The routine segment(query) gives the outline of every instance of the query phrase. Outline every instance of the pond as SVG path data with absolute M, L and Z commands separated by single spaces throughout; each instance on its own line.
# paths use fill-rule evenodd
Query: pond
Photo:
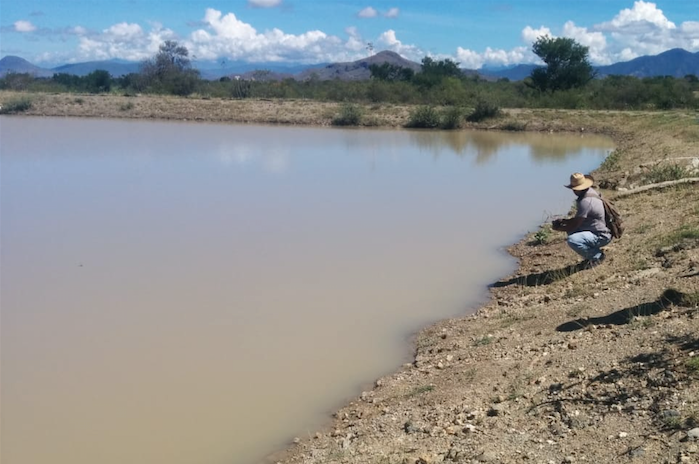
M 410 336 L 433 321 L 470 313 L 487 297 L 487 285 L 513 270 L 515 263 L 503 250 L 554 213 L 563 214 L 570 208 L 574 196 L 563 187 L 572 171 L 591 171 L 613 147 L 607 138 L 545 134 L 371 130 L 10 117 L 0 117 L 0 225 L 2 317 L 1 335 L 3 461 L 9 464 L 48 462 L 56 464 L 195 464 L 252 463 L 327 422 L 330 413 L 376 379 L 411 359 Z

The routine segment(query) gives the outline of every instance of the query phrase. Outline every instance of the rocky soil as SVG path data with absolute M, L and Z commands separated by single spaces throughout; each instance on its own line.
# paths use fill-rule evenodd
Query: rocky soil
M 618 147 L 593 175 L 603 194 L 620 208 L 626 223 L 626 234 L 607 247 L 607 260 L 601 265 L 587 270 L 565 243 L 563 234 L 552 231 L 545 225 L 508 250 L 521 263 L 516 273 L 492 284 L 490 301 L 473 314 L 437 323 L 416 335 L 414 361 L 380 379 L 329 418 L 327 428 L 290 441 L 289 447 L 266 460 L 285 464 L 346 463 L 372 464 L 489 463 L 699 463 L 699 183 L 693 182 L 640 191 L 645 186 L 681 176 L 699 178 L 699 118 L 692 112 L 601 112 L 538 110 L 508 110 L 504 117 L 469 127 L 491 130 L 505 129 L 604 133 L 613 138 Z M 335 104 L 273 101 L 223 101 L 143 97 L 39 95 L 25 114 L 311 124 L 328 125 L 339 107 Z M 373 125 L 396 127 L 404 124 L 411 108 L 378 105 L 364 108 Z M 0 91 L 0 103 L 17 96 Z

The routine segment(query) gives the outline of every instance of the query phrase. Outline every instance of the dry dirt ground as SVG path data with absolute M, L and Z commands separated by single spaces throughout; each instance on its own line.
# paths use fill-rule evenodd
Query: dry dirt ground
M 447 320 L 427 328 L 415 336 L 415 361 L 380 379 L 329 418 L 327 428 L 294 439 L 289 448 L 269 457 L 267 461 L 287 464 L 344 463 L 390 464 L 465 463 L 658 463 L 699 462 L 699 183 L 688 183 L 634 193 L 635 189 L 663 180 L 659 175 L 672 171 L 699 178 L 699 116 L 691 112 L 598 112 L 542 110 L 508 110 L 503 117 L 470 127 L 489 130 L 506 129 L 605 133 L 614 139 L 617 148 L 594 175 L 604 195 L 619 207 L 625 219 L 626 234 L 607 247 L 607 260 L 597 268 L 582 269 L 575 254 L 566 246 L 563 234 L 542 228 L 508 249 L 521 263 L 516 273 L 492 284 L 490 300 L 473 315 Z M 328 125 L 339 105 L 292 101 L 224 101 L 144 97 L 37 95 L 26 114 L 172 119 Z M 411 108 L 385 105 L 364 108 L 373 125 L 396 127 L 405 123 Z M 0 91 L 0 104 L 17 96 Z

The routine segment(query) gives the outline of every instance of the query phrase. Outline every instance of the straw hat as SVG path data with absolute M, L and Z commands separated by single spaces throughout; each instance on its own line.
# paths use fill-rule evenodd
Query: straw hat
M 579 173 L 573 173 L 570 177 L 570 184 L 564 187 L 571 189 L 575 191 L 584 190 L 590 188 L 593 184 L 594 179 L 590 176 Z

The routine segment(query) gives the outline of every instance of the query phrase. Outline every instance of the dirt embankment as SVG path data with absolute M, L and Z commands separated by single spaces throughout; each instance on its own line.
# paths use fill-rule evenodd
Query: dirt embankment
M 594 175 L 605 196 L 615 201 L 625 217 L 626 234 L 607 248 L 607 261 L 592 269 L 581 269 L 576 256 L 565 244 L 563 235 L 543 228 L 509 249 L 521 261 L 517 273 L 492 284 L 490 301 L 473 315 L 444 321 L 421 331 L 415 338 L 415 358 L 340 409 L 325 429 L 297 438 L 288 448 L 268 460 L 287 464 L 339 463 L 404 464 L 448 462 L 537 463 L 617 462 L 652 463 L 699 462 L 699 183 L 688 183 L 628 194 L 638 188 L 670 178 L 699 176 L 699 121 L 696 114 L 680 112 L 649 113 L 536 110 L 510 110 L 502 118 L 470 127 L 605 133 L 614 139 L 618 147 Z M 45 95 L 36 98 L 26 114 L 328 125 L 339 105 L 285 101 L 225 101 L 139 97 Z M 400 127 L 407 119 L 410 108 L 377 104 L 364 110 L 372 125 Z M 16 96 L 0 92 L 0 103 Z

